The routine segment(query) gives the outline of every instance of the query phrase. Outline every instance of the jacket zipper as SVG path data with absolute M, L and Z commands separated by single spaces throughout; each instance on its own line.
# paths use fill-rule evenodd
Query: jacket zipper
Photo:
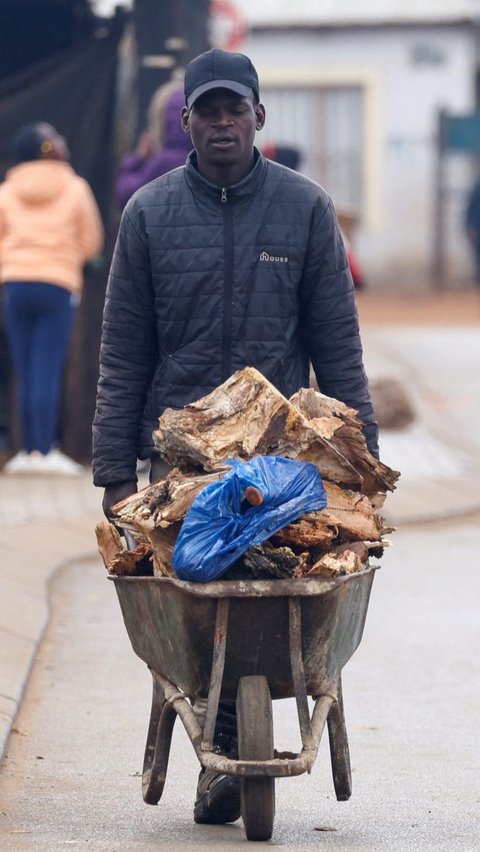
M 223 311 L 222 342 L 222 381 L 225 381 L 231 374 L 231 348 L 232 314 L 233 274 L 233 213 L 231 205 L 228 201 L 226 188 L 222 188 L 221 195 L 224 231 L 224 288 Z

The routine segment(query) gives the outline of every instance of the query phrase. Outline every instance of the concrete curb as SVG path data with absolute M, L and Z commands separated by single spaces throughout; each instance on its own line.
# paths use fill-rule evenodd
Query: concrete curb
M 72 564 L 97 558 L 93 545 L 91 550 L 85 547 L 86 532 L 90 528 L 92 537 L 95 523 L 99 519 L 97 515 L 64 522 L 60 531 L 57 523 L 34 523 L 26 527 L 2 530 L 0 539 L 4 558 L 0 572 L 2 595 L 0 599 L 0 759 L 4 755 L 9 736 L 24 692 L 37 651 L 49 622 L 50 614 L 50 585 L 55 574 Z M 16 569 L 12 575 L 12 564 Z
M 425 479 L 419 479 L 415 482 L 406 478 L 404 482 L 400 479 L 397 491 L 387 497 L 383 514 L 387 522 L 397 528 L 453 521 L 480 513 L 480 487 L 478 479 L 465 475 L 450 478 L 436 477 Z

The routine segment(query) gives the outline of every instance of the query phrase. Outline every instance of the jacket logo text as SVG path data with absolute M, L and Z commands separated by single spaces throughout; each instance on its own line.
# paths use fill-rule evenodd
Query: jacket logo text
M 289 259 L 287 256 L 274 256 L 265 251 L 262 251 L 259 257 L 260 261 L 267 262 L 272 262 L 287 263 Z

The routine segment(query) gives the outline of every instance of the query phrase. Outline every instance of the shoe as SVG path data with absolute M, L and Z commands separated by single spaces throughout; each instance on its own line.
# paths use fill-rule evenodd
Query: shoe
M 47 455 L 43 457 L 44 461 L 44 472 L 56 475 L 77 477 L 83 473 L 83 467 L 62 453 L 57 449 L 51 449 Z
M 3 473 L 7 475 L 17 475 L 26 472 L 26 468 L 28 467 L 28 461 L 29 457 L 25 450 L 21 450 L 4 465 L 3 469 Z
M 35 450 L 25 456 L 16 466 L 15 470 L 5 472 L 20 474 L 26 476 L 63 476 L 76 477 L 81 475 L 83 471 L 83 467 L 70 459 L 59 451 L 55 449 L 46 454 Z
M 223 824 L 233 822 L 239 819 L 241 815 L 240 794 L 240 779 L 235 776 L 217 774 L 214 770 L 202 768 L 198 780 L 196 801 L 194 807 L 194 822 L 201 824 Z

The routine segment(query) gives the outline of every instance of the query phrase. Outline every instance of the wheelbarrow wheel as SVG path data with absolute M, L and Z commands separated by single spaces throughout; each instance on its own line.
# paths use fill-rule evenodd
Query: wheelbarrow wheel
M 274 755 L 273 733 L 272 702 L 267 680 L 264 676 L 248 676 L 240 679 L 237 694 L 237 712 L 238 748 L 240 760 L 260 761 L 273 759 Z M 253 841 L 268 840 L 272 837 L 275 809 L 275 787 L 273 778 L 265 777 L 241 778 L 240 786 L 241 798 L 241 812 L 247 839 Z

